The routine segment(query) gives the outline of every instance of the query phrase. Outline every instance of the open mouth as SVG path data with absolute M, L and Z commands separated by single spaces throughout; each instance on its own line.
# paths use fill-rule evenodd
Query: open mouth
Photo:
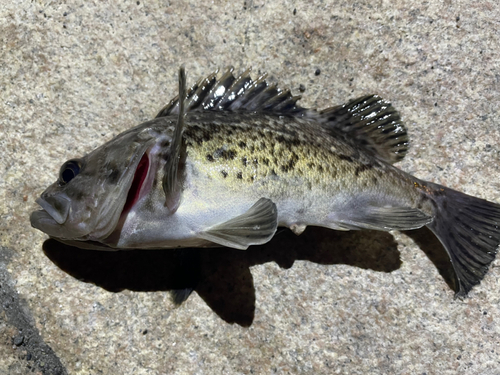
M 136 169 L 132 183 L 130 188 L 128 192 L 127 198 L 121 215 L 128 213 L 131 209 L 145 194 L 144 183 L 147 179 L 150 165 L 148 154 L 148 152 L 145 152 L 142 157 Z

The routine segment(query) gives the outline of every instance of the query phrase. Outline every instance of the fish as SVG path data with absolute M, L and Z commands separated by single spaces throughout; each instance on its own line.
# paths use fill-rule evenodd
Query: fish
M 409 136 L 400 115 L 389 102 L 377 95 L 366 95 L 323 110 L 303 108 L 297 102 L 301 98 L 268 82 L 265 74 L 253 80 L 248 69 L 238 76 L 231 67 L 221 73 L 214 72 L 187 89 L 185 68 L 179 68 L 179 94 L 158 112 L 155 118 L 125 131 L 84 156 L 68 160 L 61 166 L 57 180 L 44 191 L 36 201 L 42 209 L 30 213 L 31 225 L 60 242 L 85 249 L 113 250 L 132 249 L 170 249 L 192 247 L 226 247 L 242 250 L 269 242 L 279 227 L 289 228 L 298 236 L 310 225 L 344 231 L 366 229 L 386 231 L 395 230 L 404 231 L 427 227 L 435 234 L 448 254 L 455 273 L 457 296 L 464 296 L 483 279 L 496 255 L 500 241 L 500 205 L 413 176 L 393 166 L 406 156 L 409 146 Z

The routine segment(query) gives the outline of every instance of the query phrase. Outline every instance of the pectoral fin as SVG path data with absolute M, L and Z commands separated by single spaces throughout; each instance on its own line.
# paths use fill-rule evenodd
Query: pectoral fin
M 181 188 L 181 184 L 178 177 L 179 171 L 179 165 L 181 162 L 181 152 L 184 146 L 183 141 L 183 132 L 185 112 L 185 105 L 184 105 L 186 94 L 186 77 L 184 67 L 181 67 L 179 71 L 179 111 L 178 120 L 174 132 L 171 148 L 170 156 L 164 168 L 163 189 L 165 194 L 166 204 L 172 214 L 177 210 L 180 202 Z
M 275 204 L 270 200 L 265 198 L 261 198 L 245 213 L 221 224 L 214 226 L 199 234 L 199 237 L 221 245 L 242 250 L 246 249 L 251 245 L 258 245 L 266 243 L 272 238 L 276 231 L 277 227 L 277 209 Z

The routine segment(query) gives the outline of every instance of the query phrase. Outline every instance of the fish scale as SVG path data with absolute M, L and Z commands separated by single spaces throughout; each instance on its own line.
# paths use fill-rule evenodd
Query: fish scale
M 355 178 L 364 173 L 372 172 L 371 181 L 373 182 L 381 176 L 382 171 L 375 169 L 375 166 L 382 167 L 366 155 L 363 159 L 358 151 L 340 143 L 335 146 L 331 144 L 331 136 L 321 128 L 311 132 L 310 124 L 306 121 L 299 122 L 294 118 L 284 118 L 278 121 L 273 117 L 261 115 L 257 125 L 247 126 L 253 120 L 241 113 L 232 113 L 230 125 L 222 122 L 205 124 L 202 116 L 187 116 L 184 134 L 186 141 L 188 155 L 196 160 L 211 177 L 228 179 L 228 185 L 257 182 L 267 177 L 284 178 L 300 178 L 306 184 L 322 184 L 324 188 L 332 189 L 338 183 L 338 189 L 344 189 L 349 182 L 346 178 L 337 178 L 337 176 L 349 176 L 353 169 Z M 219 113 L 209 115 L 217 117 Z M 282 131 L 288 126 L 288 132 Z M 197 124 L 191 127 L 191 123 Z M 366 184 L 370 184 L 368 178 Z

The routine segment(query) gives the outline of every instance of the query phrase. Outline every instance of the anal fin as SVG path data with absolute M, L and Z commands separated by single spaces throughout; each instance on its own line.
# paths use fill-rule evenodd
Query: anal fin
M 335 225 L 343 229 L 367 229 L 387 231 L 392 230 L 411 230 L 420 228 L 432 222 L 433 218 L 429 216 L 417 209 L 409 207 L 375 206 L 368 206 L 357 210 L 353 210 L 347 214 L 339 213 L 335 213 L 336 218 Z
M 198 236 L 206 240 L 225 246 L 242 250 L 246 249 L 251 245 L 259 245 L 268 242 L 275 234 L 277 227 L 277 209 L 275 204 L 270 200 L 266 198 L 261 198 L 247 211 L 243 214 L 223 223 L 214 226 L 200 233 Z

